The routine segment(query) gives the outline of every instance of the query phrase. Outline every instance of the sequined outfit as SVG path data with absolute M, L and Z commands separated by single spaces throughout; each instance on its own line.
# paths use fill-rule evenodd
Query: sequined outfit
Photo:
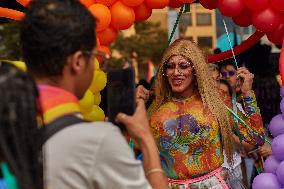
M 162 166 L 168 178 L 181 180 L 198 177 L 217 169 L 222 165 L 223 161 L 222 145 L 220 131 L 218 124 L 210 111 L 204 107 L 200 95 L 197 93 L 189 98 L 181 100 L 177 99 L 164 103 L 159 109 L 152 114 L 150 121 L 151 129 L 160 152 Z M 263 129 L 261 116 L 258 108 L 256 104 L 254 95 L 252 95 L 249 101 L 245 99 L 244 108 L 250 113 L 241 117 L 262 136 L 254 134 L 243 125 L 239 124 L 240 131 L 246 142 L 255 145 L 263 143 Z M 232 100 L 228 97 L 224 98 L 224 101 L 229 105 Z

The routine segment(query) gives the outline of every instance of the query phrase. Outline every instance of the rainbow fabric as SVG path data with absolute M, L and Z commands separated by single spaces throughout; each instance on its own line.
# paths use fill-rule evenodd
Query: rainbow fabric
M 39 85 L 38 87 L 40 95 L 40 103 L 42 111 L 44 122 L 46 124 L 50 123 L 51 121 L 55 120 L 55 119 L 68 114 L 81 113 L 78 99 L 74 95 L 67 91 L 59 88 L 46 85 Z
M 151 129 L 160 152 L 162 166 L 168 178 L 175 179 L 185 179 L 194 178 L 219 168 L 223 162 L 223 157 L 221 140 L 219 127 L 217 122 L 210 111 L 204 107 L 201 98 L 199 94 L 195 94 L 189 98 L 182 100 L 173 100 L 164 104 L 156 111 L 152 115 L 150 121 Z M 258 107 L 254 104 L 251 104 L 256 111 L 250 115 L 243 116 L 243 119 L 252 127 L 256 129 L 260 133 L 264 133 L 263 129 L 262 122 Z M 252 144 L 256 144 L 260 136 L 256 136 L 248 130 L 245 126 L 240 124 L 239 127 L 241 133 L 246 141 Z M 229 103 L 231 101 L 227 99 Z

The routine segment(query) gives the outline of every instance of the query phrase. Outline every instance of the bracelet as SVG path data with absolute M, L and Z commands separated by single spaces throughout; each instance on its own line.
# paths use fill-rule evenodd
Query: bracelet
M 146 177 L 151 174 L 154 173 L 163 173 L 165 172 L 161 169 L 157 168 L 158 169 L 151 169 L 145 173 L 145 175 Z

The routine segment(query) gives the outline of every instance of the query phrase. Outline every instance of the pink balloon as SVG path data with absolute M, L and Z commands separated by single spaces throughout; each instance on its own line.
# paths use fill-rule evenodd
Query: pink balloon
M 251 11 L 245 8 L 244 8 L 240 14 L 232 18 L 235 24 L 240 25 L 238 26 L 246 27 L 251 25 L 252 23 L 252 15 Z
M 268 33 L 267 34 L 268 39 L 273 43 L 279 45 L 281 45 L 283 40 L 284 32 L 284 18 L 282 21 L 276 29 Z M 284 114 L 284 110 L 282 113 Z
M 219 3 L 219 8 L 222 14 L 225 16 L 233 17 L 239 15 L 242 11 L 244 7 L 244 4 L 242 0 L 220 0 Z
M 259 10 L 261 10 L 267 7 L 269 2 L 269 0 L 244 0 L 245 3 L 248 8 L 254 11 Z
M 270 8 L 268 8 L 261 11 L 257 12 L 253 14 L 253 24 L 256 28 L 258 30 L 264 32 L 269 32 L 275 29 L 279 26 L 280 22 L 280 14 L 272 9 Z
M 205 8 L 212 10 L 212 9 L 216 9 L 218 6 L 219 1 L 217 0 L 200 0 L 200 4 Z
M 284 1 L 282 0 L 272 0 L 271 3 L 272 7 L 276 9 L 276 10 L 283 11 L 284 11 Z

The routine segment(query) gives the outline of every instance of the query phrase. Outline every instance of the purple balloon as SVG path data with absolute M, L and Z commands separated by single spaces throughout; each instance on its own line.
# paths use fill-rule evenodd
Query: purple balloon
M 280 92 L 282 98 L 284 98 L 284 87 L 281 87 Z
M 279 182 L 283 185 L 284 185 L 284 161 L 282 161 L 278 167 L 276 171 L 276 174 Z
M 280 189 L 282 188 L 280 184 L 277 179 L 276 175 L 275 175 L 271 173 L 262 173 L 260 174 L 254 178 L 252 186 L 253 189 Z
M 278 167 L 280 163 L 281 162 L 276 159 L 275 158 L 273 155 L 271 155 L 265 160 L 264 165 L 264 172 L 268 173 L 272 173 L 275 174 Z
M 284 115 L 284 98 L 282 96 L 282 99 L 280 103 L 280 109 L 282 114 Z
M 284 134 L 283 134 L 281 135 L 280 135 L 273 139 L 272 144 L 272 153 L 276 159 L 280 161 L 284 160 Z
M 279 115 L 274 116 L 270 122 L 269 127 L 269 129 L 271 133 L 274 136 L 272 137 L 277 137 L 279 135 L 284 134 L 284 118 L 282 114 L 277 114 Z M 284 102 L 283 98 L 281 102 L 283 101 Z M 283 104 L 284 106 L 284 103 Z

